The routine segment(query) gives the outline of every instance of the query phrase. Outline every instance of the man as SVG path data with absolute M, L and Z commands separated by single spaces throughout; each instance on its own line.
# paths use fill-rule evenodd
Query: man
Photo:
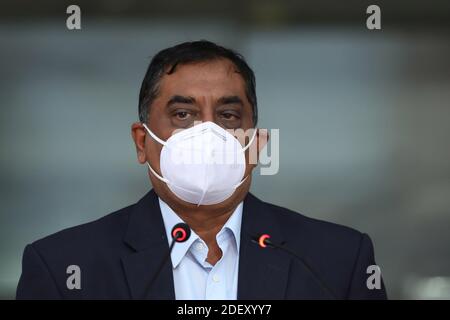
M 139 163 L 147 165 L 153 189 L 135 204 L 90 223 L 62 231 L 26 246 L 23 259 L 23 270 L 17 291 L 18 299 L 95 299 L 100 298 L 125 299 L 385 299 L 386 295 L 383 283 L 372 285 L 367 270 L 375 265 L 372 243 L 368 236 L 352 229 L 312 219 L 286 209 L 263 202 L 249 193 L 252 171 L 256 165 L 249 160 L 250 146 L 260 152 L 268 138 L 263 131 L 254 130 L 257 124 L 257 107 L 254 74 L 241 55 L 208 41 L 187 42 L 164 50 L 154 57 L 143 80 L 139 100 L 139 122 L 133 124 L 131 129 Z M 172 238 L 181 235 L 172 231 L 172 226 L 185 222 L 192 231 L 186 241 L 172 244 Z M 231 155 L 235 163 L 208 162 L 218 154 Z M 231 134 L 234 129 L 252 133 L 242 140 Z M 193 157 L 200 157 L 200 161 L 192 161 Z

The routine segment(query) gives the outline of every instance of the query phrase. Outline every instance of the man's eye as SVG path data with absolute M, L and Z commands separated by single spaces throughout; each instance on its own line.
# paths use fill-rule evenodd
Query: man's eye
M 184 111 L 178 111 L 180 112 L 176 112 L 175 115 L 178 119 L 183 120 L 188 118 L 189 114 L 188 112 Z
M 228 112 L 224 112 L 223 114 L 222 112 L 222 117 L 227 120 L 233 120 L 239 117 L 233 113 Z

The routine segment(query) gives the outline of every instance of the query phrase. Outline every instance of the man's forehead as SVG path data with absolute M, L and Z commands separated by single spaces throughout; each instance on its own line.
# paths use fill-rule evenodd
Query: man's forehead
M 236 67 L 231 61 L 224 59 L 216 60 L 177 65 L 173 72 L 169 74 L 164 74 L 160 83 L 160 93 L 163 94 L 163 91 L 196 89 L 203 90 L 212 90 L 216 91 L 225 90 L 229 90 L 238 91 L 234 93 L 242 93 L 245 88 L 245 84 L 244 80 L 238 71 Z

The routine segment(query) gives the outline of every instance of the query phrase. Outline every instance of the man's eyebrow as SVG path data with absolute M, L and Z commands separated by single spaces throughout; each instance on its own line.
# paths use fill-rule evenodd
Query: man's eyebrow
M 195 104 L 195 98 L 188 96 L 175 95 L 171 97 L 167 103 L 167 107 L 168 106 L 175 103 L 191 104 Z
M 219 99 L 217 103 L 219 104 L 217 105 L 235 104 L 237 104 L 244 105 L 244 104 L 241 98 L 237 96 L 224 96 Z

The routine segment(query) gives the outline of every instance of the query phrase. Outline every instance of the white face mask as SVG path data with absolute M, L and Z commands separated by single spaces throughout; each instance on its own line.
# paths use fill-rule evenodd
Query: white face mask
M 144 123 L 143 125 L 152 138 L 163 145 L 160 156 L 161 176 L 147 163 L 150 170 L 155 177 L 166 183 L 169 189 L 179 198 L 187 202 L 198 205 L 210 205 L 219 203 L 229 198 L 240 185 L 245 181 L 244 177 L 246 166 L 245 151 L 252 143 L 256 135 L 256 128 L 247 146 L 243 147 L 233 135 L 213 122 L 204 122 L 174 134 L 166 141 L 160 140 Z

